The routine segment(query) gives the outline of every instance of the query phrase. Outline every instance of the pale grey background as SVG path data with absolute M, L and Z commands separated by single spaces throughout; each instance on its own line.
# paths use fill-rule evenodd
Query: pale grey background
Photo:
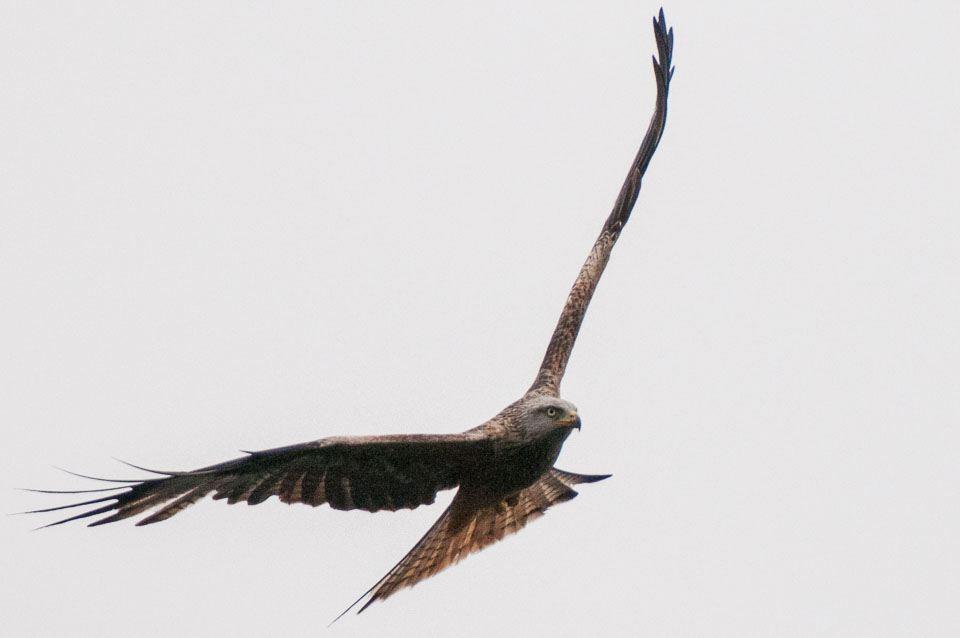
M 111 456 L 162 469 L 189 469 L 257 449 L 339 434 L 459 431 L 487 419 L 528 387 L 571 283 L 615 196 L 653 108 L 651 2 L 431 2 L 3 3 L 0 13 L 0 210 L 2 509 L 8 513 L 61 501 L 12 489 L 17 486 L 78 489 L 90 486 L 50 466 L 107 476 L 132 474 Z M 334 628 L 335 635 L 661 635 L 665 636 L 956 635 L 960 632 L 958 324 L 960 7 L 957 3 L 677 2 L 665 7 L 677 34 L 675 78 L 666 135 L 589 314 L 562 389 L 585 418 L 558 463 L 566 470 L 615 474 L 510 539 Z M 313 635 L 376 580 L 420 537 L 444 506 L 376 516 L 270 503 L 253 508 L 206 502 L 161 525 L 27 531 L 53 517 L 7 517 L 0 528 L 0 586 L 5 634 L 23 636 Z

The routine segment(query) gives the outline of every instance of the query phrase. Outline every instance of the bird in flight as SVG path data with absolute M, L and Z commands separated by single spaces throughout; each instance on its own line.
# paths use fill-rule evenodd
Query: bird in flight
M 453 500 L 433 526 L 390 571 L 343 613 L 367 599 L 358 611 L 428 577 L 516 531 L 554 505 L 576 497 L 574 485 L 599 481 L 610 475 L 584 475 L 563 471 L 553 466 L 568 435 L 582 423 L 574 405 L 559 396 L 560 383 L 587 308 L 613 248 L 632 211 L 641 186 L 641 180 L 661 138 L 666 120 L 668 91 L 672 73 L 673 30 L 666 27 L 662 9 L 653 22 L 658 54 L 652 59 L 657 91 L 655 111 L 613 208 L 576 279 L 551 338 L 534 383 L 524 395 L 483 424 L 458 434 L 411 434 L 335 437 L 251 453 L 236 459 L 190 471 L 153 473 L 158 477 L 128 481 L 102 479 L 119 486 L 75 492 L 39 490 L 58 494 L 99 492 L 107 494 L 73 504 L 35 510 L 31 514 L 87 506 L 86 510 L 47 526 L 97 516 L 90 527 L 145 514 L 137 526 L 164 521 L 211 494 L 213 499 L 258 504 L 275 495 L 284 503 L 325 504 L 336 510 L 394 511 L 433 503 L 438 491 L 458 488 Z

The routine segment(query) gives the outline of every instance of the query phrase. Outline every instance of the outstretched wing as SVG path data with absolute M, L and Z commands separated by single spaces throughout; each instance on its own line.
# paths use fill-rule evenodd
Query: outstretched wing
M 136 524 L 143 525 L 165 520 L 212 493 L 214 499 L 226 499 L 228 503 L 245 502 L 255 505 L 274 495 L 287 503 L 304 503 L 315 507 L 327 503 L 334 509 L 392 510 L 433 503 L 438 491 L 455 487 L 460 483 L 464 469 L 483 453 L 483 446 L 490 444 L 480 435 L 468 432 L 448 435 L 409 435 L 325 438 L 317 441 L 252 453 L 244 457 L 188 472 L 154 472 L 162 477 L 137 481 L 112 481 L 125 485 L 87 492 L 112 492 L 105 496 L 68 505 L 36 510 L 30 513 L 48 512 L 86 506 L 93 508 L 50 524 L 56 525 L 93 516 L 106 515 L 89 524 L 100 525 L 153 511 Z
M 457 493 L 449 507 L 405 557 L 384 576 L 380 581 L 337 618 L 341 616 L 366 597 L 370 596 L 357 613 L 362 611 L 375 601 L 385 599 L 400 589 L 411 586 L 437 573 L 447 567 L 521 529 L 529 522 L 539 517 L 551 506 L 573 499 L 577 494 L 571 485 L 600 481 L 610 475 L 580 475 L 552 468 L 532 485 L 512 496 L 495 503 L 476 504 L 464 489 Z
M 530 391 L 559 396 L 559 386 L 588 305 L 606 265 L 612 249 L 629 217 L 641 187 L 641 180 L 662 136 L 666 119 L 668 90 L 673 71 L 671 64 L 673 45 L 673 29 L 667 30 L 662 9 L 658 17 L 653 22 L 658 49 L 659 61 L 655 56 L 653 63 L 657 86 L 656 108 L 639 150 L 619 194 L 612 211 L 580 272 L 570 293 L 549 344 L 536 379 Z

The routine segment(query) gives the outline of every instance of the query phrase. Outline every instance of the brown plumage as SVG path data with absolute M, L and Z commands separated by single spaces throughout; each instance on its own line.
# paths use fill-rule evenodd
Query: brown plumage
M 604 479 L 609 475 L 579 475 L 553 468 L 566 437 L 581 424 L 574 406 L 559 397 L 559 386 L 586 310 L 615 243 L 634 206 L 645 171 L 664 131 L 674 34 L 666 29 L 662 10 L 653 23 L 659 53 L 653 62 L 657 86 L 656 108 L 641 145 L 614 206 L 569 295 L 532 387 L 520 398 L 484 424 L 459 434 L 335 437 L 248 454 L 241 458 L 187 472 L 153 472 L 158 478 L 117 482 L 120 486 L 82 492 L 106 492 L 104 496 L 69 505 L 36 510 L 42 513 L 89 505 L 87 510 L 49 525 L 97 516 L 91 527 L 145 514 L 137 526 L 166 520 L 210 494 L 216 500 L 257 504 L 275 495 L 285 503 L 326 504 L 338 510 L 391 511 L 433 503 L 438 491 L 459 488 L 449 507 L 404 558 L 354 604 L 368 598 L 360 610 L 422 580 L 518 530 L 556 504 L 570 500 L 578 494 L 571 486 Z
M 571 485 L 602 480 L 610 475 L 579 475 L 552 468 L 530 486 L 497 502 L 481 504 L 472 502 L 469 494 L 460 489 L 445 512 L 407 555 L 364 595 L 372 594 L 360 610 L 361 612 L 375 600 L 385 599 L 401 588 L 410 586 L 461 560 L 469 554 L 480 550 L 523 528 L 526 524 L 542 515 L 550 506 L 570 500 L 578 494 Z
M 659 57 L 654 57 L 653 62 L 657 85 L 656 107 L 643 140 L 619 193 L 615 204 L 576 279 L 550 341 L 535 382 L 529 391 L 559 395 L 559 386 L 588 305 L 608 261 L 614 245 L 628 220 L 640 191 L 643 176 L 663 134 L 666 119 L 669 84 L 673 73 L 671 63 L 673 44 L 673 29 L 666 30 L 662 8 L 658 19 L 653 21 Z

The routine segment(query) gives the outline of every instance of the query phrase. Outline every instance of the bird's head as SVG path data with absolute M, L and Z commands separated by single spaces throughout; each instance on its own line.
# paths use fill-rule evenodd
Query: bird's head
M 539 435 L 542 435 L 559 430 L 565 431 L 564 438 L 574 428 L 579 430 L 581 426 L 581 421 L 576 408 L 572 403 L 556 397 L 544 396 L 539 396 L 529 400 L 525 406 L 522 420 L 525 429 Z

